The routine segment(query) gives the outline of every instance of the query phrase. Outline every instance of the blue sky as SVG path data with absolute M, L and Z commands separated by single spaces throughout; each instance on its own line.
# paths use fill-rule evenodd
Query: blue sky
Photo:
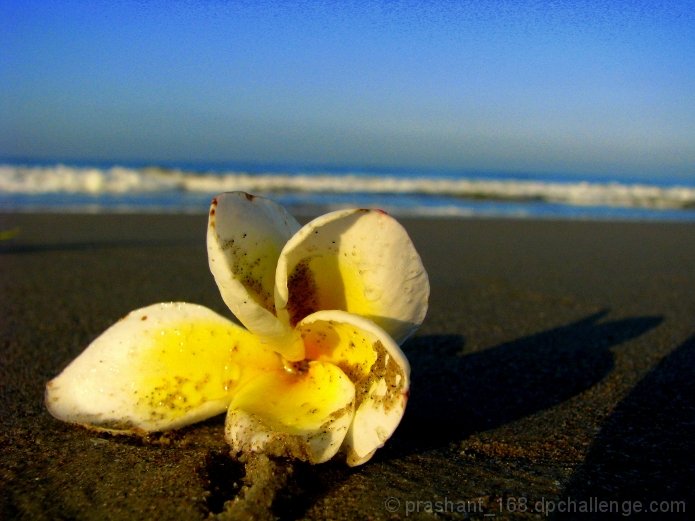
M 605 175 L 695 176 L 695 2 L 622 1 L 350 2 L 93 1 L 89 2 L 6 0 L 0 6 L 0 156 L 42 159 L 177 161 L 213 161 L 345 165 Z

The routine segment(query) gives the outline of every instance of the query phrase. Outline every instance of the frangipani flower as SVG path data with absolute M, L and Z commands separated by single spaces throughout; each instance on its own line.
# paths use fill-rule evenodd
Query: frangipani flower
M 225 436 L 233 451 L 292 457 L 315 463 L 326 461 L 342 450 L 350 466 L 364 463 L 393 433 L 403 414 L 409 391 L 409 365 L 398 344 L 412 334 L 425 318 L 429 293 L 427 274 L 405 230 L 391 216 L 376 210 L 342 210 L 323 215 L 302 227 L 282 207 L 267 199 L 236 192 L 216 196 L 210 209 L 207 239 L 209 264 L 223 299 L 244 328 L 205 307 L 188 303 L 162 303 L 135 310 L 108 329 L 47 386 L 46 404 L 56 418 L 102 430 L 125 432 L 153 432 L 178 428 L 226 411 Z

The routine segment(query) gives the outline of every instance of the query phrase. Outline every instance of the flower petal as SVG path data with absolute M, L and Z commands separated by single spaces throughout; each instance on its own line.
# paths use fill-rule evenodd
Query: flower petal
M 274 337 L 285 334 L 287 327 L 275 317 L 274 284 L 277 260 L 285 243 L 300 227 L 296 220 L 281 206 L 267 199 L 240 192 L 231 192 L 218 195 L 213 201 L 209 213 L 207 241 L 209 265 L 224 301 L 234 314 L 250 331 L 263 336 Z
M 100 336 L 58 376 L 47 384 L 46 403 L 51 414 L 60 420 L 112 431 L 163 431 L 193 423 L 226 411 L 233 390 L 251 375 L 272 367 L 282 367 L 278 355 L 263 348 L 252 334 L 205 307 L 184 303 L 154 304 L 134 311 L 108 329 Z
M 297 326 L 304 340 L 307 357 L 334 364 L 350 377 L 355 386 L 355 416 L 343 444 L 349 466 L 365 463 L 374 453 L 393 434 L 403 415 L 408 398 L 410 369 L 407 359 L 398 346 L 388 334 L 369 320 L 341 311 L 320 311 L 305 318 Z
M 229 408 L 226 423 L 225 436 L 233 451 L 242 452 L 262 452 L 268 455 L 290 457 L 314 463 L 320 463 L 328 460 L 339 450 L 353 417 L 355 388 L 346 375 L 337 367 L 329 363 L 303 361 L 289 364 L 286 369 L 257 376 L 236 392 Z
M 343 210 L 324 215 L 307 224 L 288 241 L 279 258 L 276 279 L 276 307 L 278 316 L 294 325 L 313 312 L 328 309 L 344 310 L 371 319 L 399 342 L 404 341 L 424 321 L 429 293 L 429 281 L 420 258 L 404 228 L 393 218 L 381 211 L 373 210 Z

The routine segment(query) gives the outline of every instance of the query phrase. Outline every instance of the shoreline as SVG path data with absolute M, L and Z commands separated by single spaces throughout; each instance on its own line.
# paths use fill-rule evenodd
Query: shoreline
M 339 463 L 296 467 L 293 484 L 276 500 L 276 514 L 283 519 L 363 518 L 384 519 L 425 516 L 424 507 L 446 499 L 453 505 L 480 504 L 483 512 L 467 512 L 474 520 L 490 513 L 501 519 L 528 518 L 530 513 L 512 509 L 521 497 L 534 506 L 541 500 L 557 506 L 562 499 L 683 502 L 695 509 L 695 457 L 691 452 L 695 417 L 695 319 L 695 224 L 676 222 L 612 222 L 484 218 L 465 219 L 401 218 L 423 259 L 432 285 L 430 311 L 420 331 L 403 346 L 412 368 L 411 398 L 404 419 L 391 440 L 365 465 L 352 470 Z M 97 434 L 53 420 L 43 406 L 43 386 L 97 335 L 131 309 L 156 302 L 183 300 L 198 303 L 229 316 L 206 265 L 205 215 L 109 214 L 21 214 L 0 214 L 2 229 L 19 227 L 19 235 L 0 242 L 1 285 L 0 315 L 2 410 L 1 518 L 149 519 L 203 519 L 233 497 L 243 474 L 238 464 L 226 456 L 221 416 L 171 435 L 139 440 Z
M 307 218 L 336 210 L 355 207 L 382 208 L 398 219 L 415 220 L 505 220 L 614 223 L 695 223 L 695 206 L 685 205 L 681 207 L 652 207 L 611 205 L 605 206 L 595 206 L 528 199 L 517 199 L 473 198 L 453 198 L 453 204 L 415 206 L 408 209 L 388 203 L 388 199 L 380 200 L 365 200 L 358 203 L 344 204 L 327 202 L 296 205 L 284 203 L 293 215 Z M 95 215 L 116 216 L 132 215 L 137 216 L 175 216 L 179 215 L 204 216 L 210 199 L 205 197 L 187 202 L 169 201 L 165 204 L 144 208 L 138 205 L 109 203 L 105 205 L 96 203 L 92 205 L 81 203 L 74 205 L 29 205 L 0 200 L 0 222 L 14 215 L 76 215 L 91 216 Z

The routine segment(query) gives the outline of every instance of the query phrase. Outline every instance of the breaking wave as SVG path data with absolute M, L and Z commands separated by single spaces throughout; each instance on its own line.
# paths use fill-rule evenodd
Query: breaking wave
M 417 198 L 420 204 L 413 205 L 411 213 L 434 215 L 447 212 L 453 200 L 494 201 L 509 203 L 547 203 L 560 205 L 656 209 L 695 209 L 695 186 L 662 186 L 646 183 L 596 182 L 537 179 L 494 178 L 442 175 L 347 172 L 281 172 L 217 171 L 201 172 L 155 167 L 132 168 L 119 166 L 102 168 L 59 165 L 47 166 L 29 166 L 6 164 L 0 166 L 0 194 L 24 196 L 57 194 L 92 197 L 128 196 L 141 198 L 159 194 L 180 194 L 184 196 L 207 196 L 226 191 L 245 191 L 258 194 L 273 194 L 285 197 L 323 198 L 324 202 L 331 196 L 336 201 L 349 194 L 361 194 L 366 197 L 381 195 Z M 427 198 L 446 200 L 447 204 L 427 204 Z

